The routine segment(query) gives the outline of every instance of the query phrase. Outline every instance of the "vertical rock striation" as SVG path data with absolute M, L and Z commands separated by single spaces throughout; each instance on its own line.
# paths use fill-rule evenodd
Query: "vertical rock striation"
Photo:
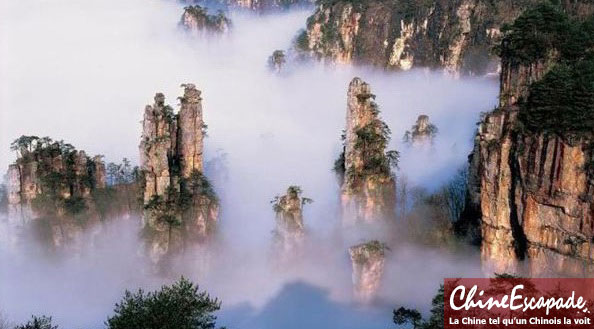
M 541 1 L 537 0 L 512 0 L 494 1 L 486 0 L 428 1 L 382 0 L 356 1 L 340 0 L 336 1 L 324 0 L 318 2 L 315 13 L 308 18 L 305 30 L 297 37 L 296 48 L 303 53 L 328 62 L 372 65 L 390 70 L 408 70 L 414 67 L 424 67 L 440 69 L 455 75 L 482 75 L 496 71 L 499 59 L 491 53 L 491 48 L 499 43 L 502 27 L 516 18 L 527 8 Z M 592 13 L 594 7 L 590 1 L 581 0 L 562 1 L 564 7 L 569 13 L 582 16 Z
M 336 162 L 335 169 L 339 174 L 341 181 L 341 197 L 345 219 L 348 218 L 349 222 L 358 220 L 369 221 L 394 217 L 395 197 L 395 180 L 391 172 L 391 166 L 396 165 L 398 155 L 396 151 L 386 151 L 390 133 L 389 129 L 385 123 L 379 119 L 379 110 L 377 105 L 374 101 L 375 96 L 371 92 L 370 86 L 359 78 L 355 78 L 350 82 L 347 98 L 346 130 L 344 136 L 344 151 Z
M 376 240 L 360 244 L 349 248 L 349 254 L 351 259 L 353 271 L 352 276 L 355 298 L 363 302 L 370 302 L 376 294 L 380 286 L 384 270 L 385 256 L 385 252 L 387 248 L 384 244 Z
M 203 174 L 203 142 L 206 127 L 202 119 L 201 92 L 192 84 L 184 84 L 184 96 L 180 98 L 181 106 L 179 113 L 175 114 L 173 108 L 165 104 L 165 96 L 158 92 L 154 99 L 154 104 L 146 106 L 143 121 L 143 129 L 140 146 L 141 171 L 144 177 L 143 195 L 145 212 L 144 219 L 145 230 L 150 238 L 150 254 L 156 262 L 164 255 L 170 252 L 183 249 L 185 243 L 191 241 L 201 242 L 207 239 L 214 230 L 218 216 L 219 208 L 218 200 L 211 185 Z
M 525 269 L 533 276 L 562 274 L 581 275 L 592 269 L 594 254 L 591 249 L 594 229 L 593 185 L 591 170 L 593 141 L 591 126 L 593 116 L 594 90 L 583 83 L 594 78 L 594 63 L 590 50 L 594 44 L 593 39 L 581 36 L 594 34 L 590 26 L 568 18 L 566 14 L 551 5 L 540 5 L 522 15 L 505 34 L 501 48 L 502 64 L 500 102 L 499 107 L 482 118 L 475 140 L 474 150 L 470 158 L 469 202 L 461 220 L 457 223 L 458 231 L 480 233 L 482 261 L 487 272 L 520 272 Z M 578 48 L 567 47 L 573 44 Z
M 450 73 L 483 74 L 496 69 L 496 58 L 490 55 L 489 49 L 498 40 L 500 27 L 505 23 L 510 21 L 520 13 L 523 5 L 512 1 L 500 1 L 496 3 L 483 0 L 439 1 L 396 1 L 378 0 L 355 2 L 345 1 L 320 1 L 316 11 L 308 20 L 306 30 L 297 38 L 297 48 L 318 58 L 340 63 L 368 64 L 392 70 L 408 70 L 414 67 L 441 68 Z

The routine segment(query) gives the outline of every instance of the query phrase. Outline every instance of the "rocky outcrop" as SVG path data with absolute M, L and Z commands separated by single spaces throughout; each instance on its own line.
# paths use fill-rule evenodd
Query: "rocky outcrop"
M 369 221 L 394 217 L 395 197 L 395 179 L 391 172 L 391 167 L 397 165 L 398 155 L 396 151 L 385 151 L 390 137 L 390 131 L 386 124 L 379 118 L 379 107 L 374 101 L 375 96 L 371 92 L 370 86 L 359 78 L 355 78 L 350 82 L 347 98 L 347 105 L 346 128 L 344 136 L 344 150 L 334 165 L 341 181 L 341 197 L 345 222 L 350 223 L 360 220 Z
M 334 63 L 347 63 L 371 65 L 391 70 L 408 70 L 414 67 L 425 67 L 445 70 L 456 75 L 482 75 L 497 71 L 498 58 L 490 50 L 500 42 L 501 29 L 504 24 L 511 22 L 532 4 L 540 2 L 536 0 L 516 1 L 463 0 L 455 1 L 398 1 L 384 0 L 354 1 L 342 0 L 336 1 L 324 0 L 319 2 L 316 11 L 307 21 L 306 29 L 297 37 L 296 48 L 313 57 Z M 563 2 L 567 10 L 581 15 L 585 12 L 591 11 L 594 6 L 587 1 L 568 1 Z
M 41 242 L 47 243 L 48 249 L 65 248 L 76 250 L 80 245 L 84 229 L 94 226 L 100 219 L 96 195 L 105 189 L 105 167 L 100 156 L 89 158 L 84 151 L 76 150 L 73 146 L 62 141 L 54 141 L 47 137 L 39 138 L 35 136 L 23 136 L 13 142 L 11 147 L 17 154 L 17 160 L 9 166 L 7 175 L 8 209 L 9 223 L 20 228 L 24 227 L 37 234 Z
M 352 277 L 355 298 L 362 302 L 370 302 L 376 294 L 381 285 L 382 278 L 384 270 L 385 254 L 387 247 L 381 242 L 375 240 L 365 243 L 360 244 L 349 248 L 349 254 L 351 259 L 353 272 Z
M 418 146 L 429 145 L 433 143 L 434 139 L 437 134 L 438 130 L 436 126 L 429 121 L 429 116 L 425 115 L 420 115 L 417 119 L 415 124 L 410 128 L 412 129 L 406 131 L 403 138 L 404 142 L 410 144 L 414 146 Z
M 185 7 L 179 25 L 186 31 L 195 35 L 212 34 L 221 34 L 229 31 L 231 27 L 231 21 L 226 16 L 224 12 L 220 10 L 215 14 L 209 14 L 207 8 L 197 5 Z
M 174 109 L 165 104 L 165 96 L 160 93 L 155 94 L 154 105 L 147 105 L 144 112 L 143 129 L 140 146 L 141 169 L 144 179 L 143 189 L 144 209 L 144 227 L 149 237 L 150 253 L 154 260 L 159 260 L 161 256 L 173 251 L 183 249 L 185 243 L 192 241 L 203 242 L 213 233 L 218 216 L 219 206 L 215 192 L 203 173 L 203 142 L 206 127 L 202 119 L 201 92 L 192 84 L 184 84 L 184 96 L 180 98 L 181 106 L 178 113 L 174 113 Z
M 594 102 L 592 90 L 580 95 L 572 86 L 582 86 L 580 75 L 593 73 L 594 61 L 585 54 L 577 55 L 565 45 L 575 42 L 583 53 L 592 48 L 592 41 L 581 37 L 580 33 L 592 33 L 550 5 L 541 5 L 521 16 L 507 33 L 502 44 L 501 94 L 499 107 L 482 118 L 475 140 L 475 147 L 470 159 L 469 202 L 461 220 L 456 226 L 463 231 L 480 233 L 481 253 L 484 267 L 487 272 L 527 272 L 534 276 L 559 274 L 582 275 L 593 269 L 594 253 L 591 249 L 593 241 L 594 225 L 593 183 L 590 168 L 593 140 L 590 123 L 581 126 L 581 122 L 588 122 L 593 115 L 591 108 L 580 105 Z M 540 48 L 524 48 L 537 44 L 531 39 L 550 40 L 549 44 L 539 44 Z M 577 70 L 563 77 L 564 86 L 558 81 L 559 74 L 573 68 Z M 581 31 L 572 36 L 568 31 Z
M 305 233 L 303 217 L 303 206 L 308 203 L 312 203 L 311 199 L 302 196 L 302 189 L 298 186 L 290 186 L 287 190 L 286 194 L 281 196 L 277 196 L 271 201 L 276 217 L 276 226 L 273 232 L 274 238 L 274 248 L 277 254 L 283 259 L 287 259 L 294 255 L 298 254 L 303 245 Z
M 284 51 L 282 50 L 275 50 L 272 54 L 268 59 L 268 63 L 269 69 L 276 72 L 276 73 L 280 73 L 286 62 L 286 56 Z
M 73 146 L 62 141 L 54 141 L 47 137 L 41 138 L 34 136 L 23 136 L 12 143 L 12 148 L 17 154 L 17 160 L 9 166 L 7 177 L 8 200 L 9 218 L 13 221 L 24 223 L 43 216 L 65 218 L 80 214 L 92 215 L 94 208 L 94 201 L 91 195 L 93 191 L 105 187 L 105 169 L 101 157 L 89 158 L 85 152 L 76 150 Z

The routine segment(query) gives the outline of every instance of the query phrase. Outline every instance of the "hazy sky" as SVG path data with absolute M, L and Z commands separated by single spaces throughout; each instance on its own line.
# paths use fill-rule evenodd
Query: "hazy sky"
M 187 37 L 176 28 L 182 9 L 173 1 L 141 0 L 0 0 L 0 167 L 3 172 L 13 158 L 8 149 L 11 141 L 24 133 L 62 139 L 91 154 L 104 154 L 109 162 L 128 157 L 136 164 L 143 110 L 157 92 L 164 92 L 168 103 L 177 108 L 182 83 L 193 82 L 202 90 L 204 114 L 209 136 L 206 142 L 206 160 L 226 153 L 228 179 L 214 181 L 222 199 L 221 239 L 208 266 L 189 266 L 181 271 L 224 300 L 226 323 L 241 324 L 242 328 L 270 328 L 284 321 L 295 324 L 287 313 L 294 300 L 315 303 L 328 312 L 352 313 L 351 323 L 374 323 L 370 327 L 385 328 L 390 320 L 389 305 L 405 301 L 415 305 L 427 305 L 441 278 L 449 273 L 476 273 L 476 268 L 458 258 L 435 250 L 411 246 L 396 250 L 390 256 L 382 298 L 386 302 L 376 308 L 361 310 L 350 307 L 350 268 L 345 245 L 336 245 L 331 237 L 336 217 L 338 188 L 330 167 L 340 150 L 340 135 L 345 125 L 347 84 L 356 75 L 370 83 L 385 120 L 394 133 L 391 147 L 402 151 L 400 176 L 407 176 L 413 184 L 433 189 L 449 178 L 466 161 L 479 112 L 490 110 L 496 103 L 497 83 L 489 79 L 458 80 L 423 70 L 401 73 L 388 73 L 348 67 L 293 66 L 280 76 L 268 72 L 265 59 L 276 49 L 286 49 L 309 14 L 304 10 L 276 16 L 231 15 L 234 25 L 231 35 L 209 40 Z M 125 221 L 124 230 L 105 228 L 77 257 L 56 263 L 22 247 L 0 248 L 0 306 L 11 319 L 21 321 L 34 311 L 53 314 L 60 323 L 70 326 L 100 325 L 125 287 L 158 286 L 164 279 L 147 275 L 137 257 L 136 224 Z M 306 222 L 315 246 L 302 263 L 283 273 L 271 269 L 267 256 L 273 221 L 269 200 L 292 184 L 299 184 L 315 202 L 306 209 Z M 427 114 L 440 130 L 434 149 L 424 151 L 404 148 L 400 140 L 420 113 Z M 319 327 L 347 326 L 336 317 L 320 315 Z M 0 239 L 11 235 L 0 229 Z

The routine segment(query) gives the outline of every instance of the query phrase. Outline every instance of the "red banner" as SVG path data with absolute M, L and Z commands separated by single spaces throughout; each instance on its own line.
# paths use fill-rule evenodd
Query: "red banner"
M 463 278 L 461 279 L 446 279 L 444 285 L 444 325 L 448 329 L 495 328 L 518 329 L 532 329 L 575 328 L 579 329 L 594 328 L 594 279 L 553 279 L 545 278 L 533 279 L 511 278 L 475 279 Z

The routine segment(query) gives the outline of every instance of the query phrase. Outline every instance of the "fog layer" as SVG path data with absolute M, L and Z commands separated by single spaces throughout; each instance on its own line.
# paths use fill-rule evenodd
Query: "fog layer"
M 383 116 L 393 133 L 392 147 L 401 151 L 400 176 L 407 176 L 410 184 L 432 189 L 449 179 L 466 161 L 479 112 L 491 109 L 496 100 L 497 82 L 483 79 L 459 80 L 423 70 L 400 73 L 387 73 L 345 66 L 327 67 L 317 64 L 292 66 L 280 75 L 270 74 L 265 60 L 276 49 L 287 49 L 310 12 L 299 11 L 271 16 L 252 16 L 232 12 L 233 32 L 223 38 L 206 40 L 188 37 L 176 28 L 182 9 L 175 1 L 117 0 L 28 0 L 14 1 L 0 0 L 0 167 L 5 169 L 14 158 L 9 149 L 10 141 L 24 134 L 63 139 L 91 154 L 104 154 L 110 162 L 126 157 L 137 163 L 142 113 L 156 92 L 164 92 L 170 105 L 177 106 L 181 83 L 192 82 L 202 91 L 204 115 L 208 128 L 206 160 L 222 157 L 226 173 L 208 171 L 222 200 L 222 217 L 217 243 L 209 250 L 186 254 L 182 263 L 169 277 L 154 276 L 144 263 L 138 239 L 138 218 L 114 219 L 95 235 L 89 233 L 86 245 L 75 255 L 51 256 L 27 240 L 15 239 L 15 232 L 0 223 L 0 307 L 13 322 L 24 321 L 31 313 L 52 315 L 63 327 L 100 327 L 125 289 L 154 288 L 183 274 L 223 301 L 222 322 L 235 328 L 350 327 L 386 328 L 390 323 L 390 308 L 398 304 L 426 307 L 443 277 L 479 274 L 473 258 L 466 252 L 456 256 L 443 251 L 405 244 L 391 251 L 379 304 L 362 310 L 351 301 L 350 265 L 346 249 L 351 242 L 342 240 L 336 230 L 338 222 L 338 185 L 330 168 L 341 149 L 340 136 L 345 125 L 347 85 L 357 75 L 371 84 Z M 311 240 L 302 260 L 281 269 L 269 260 L 273 214 L 269 201 L 274 195 L 282 193 L 290 185 L 300 185 L 314 203 L 306 207 L 305 220 Z M 424 151 L 405 148 L 400 139 L 422 112 L 440 129 L 434 148 Z

